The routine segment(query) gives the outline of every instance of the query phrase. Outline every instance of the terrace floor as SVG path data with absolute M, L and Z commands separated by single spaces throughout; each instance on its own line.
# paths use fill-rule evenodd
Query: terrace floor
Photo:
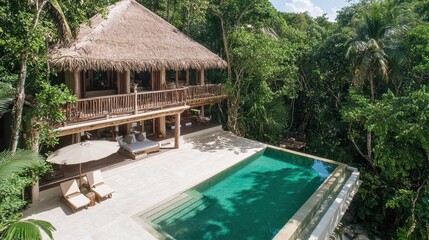
M 133 216 L 172 196 L 180 193 L 242 160 L 262 149 L 266 145 L 247 139 L 238 137 L 228 132 L 223 131 L 219 126 L 182 136 L 180 149 L 173 149 L 157 154 L 150 155 L 146 159 L 115 167 L 110 167 L 102 170 L 106 183 L 116 190 L 111 199 L 107 199 L 89 208 L 73 213 L 70 207 L 59 200 L 60 188 L 56 187 L 40 192 L 40 202 L 33 204 L 24 213 L 25 218 L 39 219 L 51 222 L 57 230 L 54 234 L 54 239 L 83 239 L 87 240 L 104 239 L 155 239 L 141 224 L 134 220 Z M 172 141 L 168 139 L 162 142 Z

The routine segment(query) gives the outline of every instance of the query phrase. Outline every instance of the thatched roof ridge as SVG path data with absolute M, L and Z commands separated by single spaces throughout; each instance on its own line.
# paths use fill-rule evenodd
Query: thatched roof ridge
M 137 71 L 146 70 L 175 69 L 200 68 L 223 68 L 227 66 L 226 62 L 206 48 L 182 33 L 176 28 L 152 12 L 133 0 L 122 0 L 108 8 L 108 15 L 104 19 L 99 13 L 91 18 L 89 25 L 85 24 L 81 25 L 77 36 L 70 47 L 50 49 L 50 64 L 61 70 L 114 70 L 118 71 L 131 70 Z

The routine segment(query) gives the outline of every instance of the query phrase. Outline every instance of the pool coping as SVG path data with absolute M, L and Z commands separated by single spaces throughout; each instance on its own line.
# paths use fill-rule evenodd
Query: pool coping
M 307 157 L 312 158 L 325 162 L 337 165 L 337 167 L 301 207 L 283 227 L 276 235 L 273 239 L 274 240 L 297 239 L 299 235 L 305 227 L 307 227 L 309 221 L 315 216 L 318 209 L 322 203 L 326 200 L 326 196 L 332 192 L 334 184 L 335 184 L 344 176 L 345 172 L 349 170 L 349 168 L 355 170 L 352 174 L 354 173 L 358 173 L 356 168 L 351 168 L 346 164 L 338 162 L 328 159 L 304 153 L 298 152 L 291 150 L 269 145 L 268 147 L 294 154 Z M 324 214 L 323 214 L 321 222 L 327 222 Z M 319 238 L 314 238 L 314 234 L 318 234 L 314 230 L 312 233 L 312 239 L 317 239 Z M 341 218 L 339 218 L 334 227 L 334 229 L 336 225 Z M 347 207 L 343 210 L 343 215 Z M 333 208 L 331 205 L 329 209 Z M 331 226 L 325 228 L 332 228 Z M 349 181 L 350 179 L 346 180 Z

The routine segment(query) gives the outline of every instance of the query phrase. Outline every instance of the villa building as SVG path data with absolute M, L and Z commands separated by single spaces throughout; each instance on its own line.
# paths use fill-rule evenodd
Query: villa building
M 204 117 L 204 105 L 219 103 L 226 99 L 225 85 L 219 84 L 209 84 L 205 77 L 204 70 L 212 68 L 225 68 L 228 64 L 219 57 L 181 32 L 163 19 L 133 0 L 123 0 L 109 7 L 106 17 L 99 14 L 90 19 L 90 23 L 81 25 L 77 37 L 68 47 L 50 49 L 50 64 L 61 72 L 60 76 L 76 96 L 78 101 L 67 105 L 64 111 L 66 115 L 65 123 L 57 128 L 62 145 L 79 142 L 84 132 L 103 129 L 111 133 L 128 134 L 134 129 L 158 137 L 165 137 L 167 126 L 175 130 L 175 148 L 179 147 L 180 125 L 182 113 L 182 124 L 188 118 L 198 117 L 183 114 L 189 108 L 202 107 L 198 114 Z

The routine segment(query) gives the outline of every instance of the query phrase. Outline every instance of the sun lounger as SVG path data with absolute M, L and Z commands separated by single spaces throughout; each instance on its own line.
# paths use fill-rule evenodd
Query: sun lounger
M 158 142 L 154 141 L 152 141 L 144 137 L 143 137 L 136 139 L 127 142 L 125 138 L 121 137 L 118 137 L 117 140 L 119 144 L 120 148 L 119 147 L 118 153 L 122 154 L 135 160 L 144 157 L 149 153 L 155 152 L 159 151 L 160 147 Z
M 83 207 L 87 208 L 90 202 L 90 200 L 84 195 L 80 192 L 77 181 L 74 179 L 66 182 L 61 183 L 60 186 L 62 193 L 61 199 L 63 200 L 72 208 L 73 212 L 76 212 L 76 210 Z
M 105 197 L 111 198 L 114 191 L 114 189 L 113 189 L 105 183 L 102 175 L 100 170 L 97 170 L 87 174 L 88 183 L 90 188 L 90 191 L 94 192 L 96 196 L 99 201 L 102 199 L 107 198 Z

